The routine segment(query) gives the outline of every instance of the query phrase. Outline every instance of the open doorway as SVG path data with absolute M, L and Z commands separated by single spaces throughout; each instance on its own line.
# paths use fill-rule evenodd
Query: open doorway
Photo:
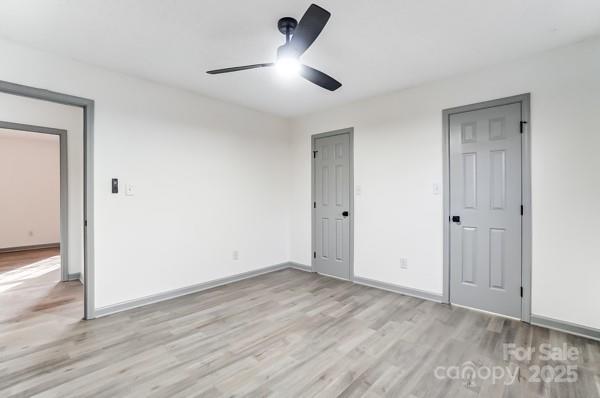
M 0 121 L 0 182 L 3 187 L 3 193 L 0 199 L 0 212 L 4 227 L 0 231 L 0 252 L 4 253 L 48 249 L 58 250 L 60 257 L 60 280 L 64 281 L 81 278 L 79 273 L 69 272 L 68 241 L 68 160 L 66 131 L 57 129 L 19 124 Z
M 0 301 L 3 307 L 2 318 L 27 317 L 27 311 L 37 311 L 57 303 L 82 302 L 83 290 L 79 272 L 71 272 L 69 267 L 68 232 L 69 219 L 68 210 L 68 161 L 66 130 L 62 130 L 0 121 L 0 182 L 3 188 L 0 197 L 0 217 L 2 224 L 0 231 Z

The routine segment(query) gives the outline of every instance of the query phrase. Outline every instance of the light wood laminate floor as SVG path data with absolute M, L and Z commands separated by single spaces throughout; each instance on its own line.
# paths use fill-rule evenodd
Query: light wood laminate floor
M 191 295 L 91 321 L 82 321 L 82 285 L 77 282 L 60 283 L 57 253 L 48 250 L 10 255 L 0 253 L 0 396 L 93 397 L 218 397 L 222 396 L 335 397 L 600 397 L 600 343 L 586 339 L 468 310 L 417 299 L 296 270 L 283 270 Z M 507 385 L 483 377 L 461 380 L 437 378 L 436 371 L 471 363 L 474 368 L 480 370 L 497 366 L 518 370 L 517 382 Z M 578 359 L 541 361 L 539 352 L 534 352 L 531 360 L 503 359 L 503 343 L 514 343 L 518 347 L 537 347 L 545 343 L 557 348 L 565 344 L 579 350 Z M 565 365 L 576 366 L 577 383 L 527 382 L 533 375 L 530 367 L 539 365 L 555 368 Z

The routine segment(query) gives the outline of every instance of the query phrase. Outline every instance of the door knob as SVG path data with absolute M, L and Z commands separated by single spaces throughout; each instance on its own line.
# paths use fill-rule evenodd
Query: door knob
M 348 217 L 349 213 L 348 211 L 343 211 L 342 214 L 343 217 Z
M 460 216 L 452 216 L 452 222 L 456 223 L 460 223 Z

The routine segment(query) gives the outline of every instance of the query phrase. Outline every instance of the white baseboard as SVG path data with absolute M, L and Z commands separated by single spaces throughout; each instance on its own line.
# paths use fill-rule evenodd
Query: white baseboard
M 430 292 L 398 285 L 355 276 L 353 282 L 359 284 L 384 290 L 405 295 L 440 303 L 443 301 L 442 295 Z
M 77 280 L 81 281 L 81 273 L 79 272 L 75 273 L 70 273 L 68 276 L 68 281 L 73 281 Z
M 18 252 L 22 251 L 37 250 L 51 248 L 60 248 L 60 243 L 50 243 L 46 244 L 42 244 L 32 245 L 13 247 L 0 248 L 0 253 Z
M 302 264 L 294 262 L 288 262 L 290 268 L 296 269 L 307 272 L 314 272 L 311 266 L 309 266 Z
M 113 314 L 135 308 L 167 300 L 199 292 L 219 286 L 254 277 L 260 275 L 292 267 L 288 262 L 283 263 L 227 277 L 164 292 L 99 308 L 95 309 L 95 318 Z
M 531 319 L 531 324 L 579 336 L 585 337 L 591 339 L 600 341 L 600 329 L 590 327 L 559 320 L 537 315 L 532 314 Z
M 194 293 L 272 272 L 290 268 L 306 272 L 314 272 L 310 266 L 293 262 L 283 263 L 211 281 L 173 290 L 95 309 L 95 317 L 100 317 L 159 302 Z M 600 330 L 589 327 L 536 315 L 531 315 L 531 324 L 600 341 Z M 352 282 L 358 284 L 440 303 L 444 301 L 442 295 L 421 290 L 355 276 Z M 81 275 L 71 274 L 68 279 L 78 279 Z

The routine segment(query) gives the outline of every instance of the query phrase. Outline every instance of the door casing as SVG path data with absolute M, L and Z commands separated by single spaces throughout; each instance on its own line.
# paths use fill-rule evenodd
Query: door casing
M 83 258 L 84 280 L 84 319 L 95 319 L 95 283 L 94 250 L 94 160 L 94 111 L 95 105 L 94 100 L 18 84 L 0 80 L 0 92 L 8 94 L 82 108 L 83 112 L 83 193 L 84 197 L 83 201 L 84 223 L 83 229 L 84 237 Z
M 311 151 L 310 155 L 311 163 L 311 201 L 310 205 L 311 215 L 311 271 L 316 272 L 314 260 L 314 254 L 316 251 L 316 213 L 313 205 L 316 200 L 316 190 L 315 188 L 316 178 L 315 160 L 313 154 L 316 149 L 316 139 L 321 138 L 328 137 L 337 135 L 348 134 L 349 138 L 349 218 L 349 272 L 349 281 L 354 281 L 354 156 L 353 143 L 354 127 L 347 128 L 311 135 Z
M 455 114 L 511 104 L 519 103 L 521 107 L 522 132 L 521 137 L 522 150 L 521 152 L 522 194 L 523 216 L 522 214 L 521 275 L 523 294 L 521 302 L 521 320 L 529 324 L 531 317 L 531 269 L 532 259 L 531 188 L 531 146 L 530 94 L 526 93 L 509 97 L 446 109 L 442 111 L 443 123 L 443 224 L 443 301 L 450 304 L 450 187 L 450 150 L 449 146 L 450 122 L 450 116 Z

